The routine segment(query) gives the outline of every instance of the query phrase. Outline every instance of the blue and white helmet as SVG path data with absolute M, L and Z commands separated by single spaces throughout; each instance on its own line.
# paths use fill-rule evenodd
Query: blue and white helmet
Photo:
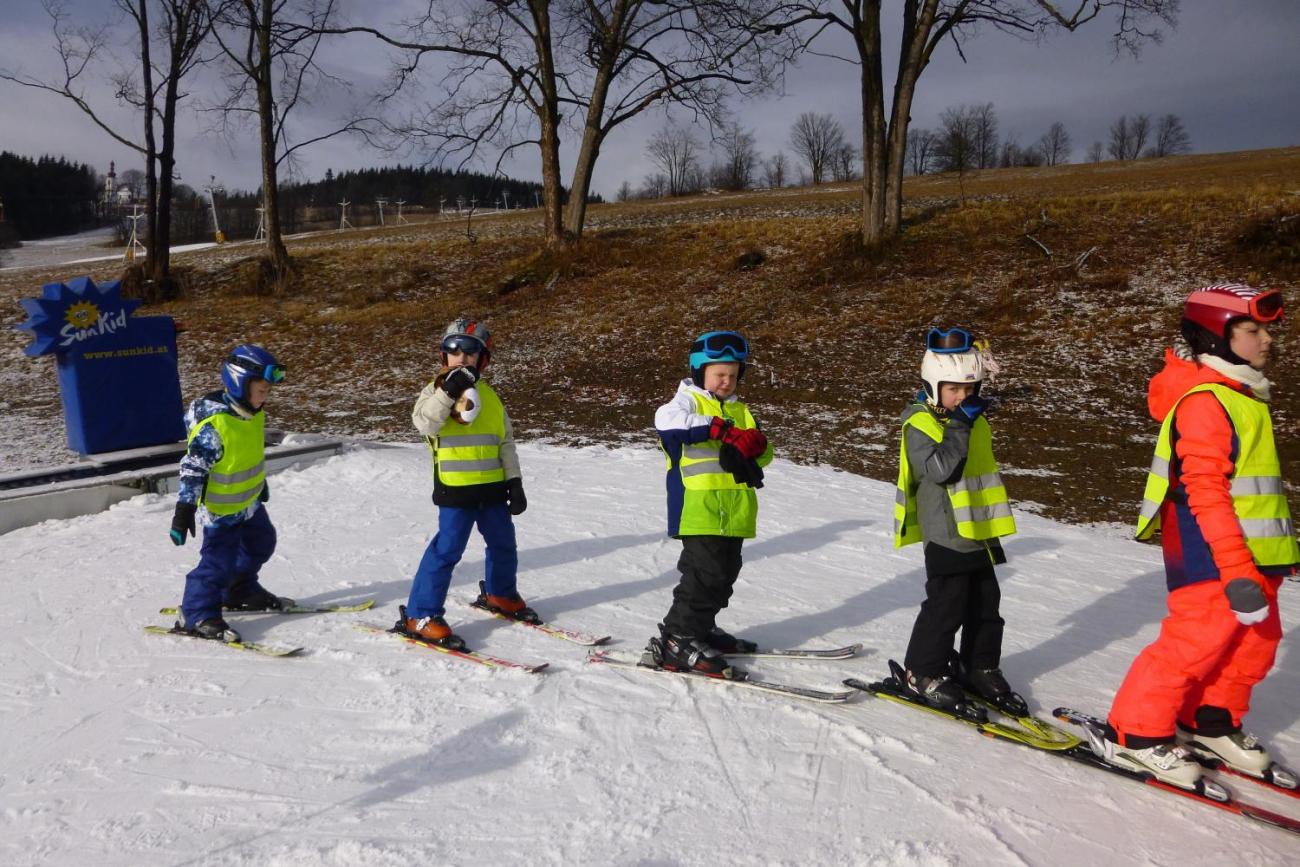
M 692 380 L 697 387 L 703 387 L 703 371 L 708 364 L 727 362 L 739 362 L 739 377 L 743 378 L 749 355 L 749 346 L 745 337 L 734 331 L 711 331 L 700 335 L 692 344 L 689 359 L 690 370 Z
M 273 384 L 283 381 L 286 372 L 284 368 L 268 350 L 253 344 L 241 344 L 233 349 L 222 365 L 221 374 L 225 389 L 234 399 L 242 404 L 247 404 L 249 382 L 255 379 L 262 379 Z

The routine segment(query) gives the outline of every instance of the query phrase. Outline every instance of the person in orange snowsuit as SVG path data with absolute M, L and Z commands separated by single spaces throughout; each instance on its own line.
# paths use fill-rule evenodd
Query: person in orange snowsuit
M 1232 283 L 1192 291 L 1185 304 L 1182 330 L 1187 346 L 1165 351 L 1165 366 L 1150 381 L 1148 400 L 1150 414 L 1162 425 L 1138 527 L 1139 539 L 1161 530 L 1170 609 L 1157 639 L 1137 656 L 1115 697 L 1105 734 L 1107 757 L 1185 788 L 1197 788 L 1203 769 L 1194 756 L 1221 762 L 1288 788 L 1296 788 L 1295 775 L 1273 762 L 1257 739 L 1241 731 L 1253 689 L 1271 670 L 1281 635 L 1277 589 L 1300 560 L 1281 477 L 1268 406 L 1270 384 L 1263 374 L 1272 341 L 1269 328 L 1282 317 L 1281 293 Z

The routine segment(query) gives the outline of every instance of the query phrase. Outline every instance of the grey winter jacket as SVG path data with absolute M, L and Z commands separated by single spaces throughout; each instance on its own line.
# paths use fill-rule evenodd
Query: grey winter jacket
M 991 543 L 963 538 L 958 533 L 949 496 L 945 486 L 961 479 L 969 447 L 970 425 L 956 421 L 947 421 L 924 403 L 914 401 L 903 412 L 900 419 L 905 420 L 918 413 L 928 412 L 939 418 L 944 428 L 942 440 L 936 443 L 929 435 L 913 426 L 904 429 L 904 444 L 913 475 L 917 482 L 917 513 L 923 539 L 927 547 L 927 560 L 931 559 L 928 550 L 930 545 L 937 545 L 959 553 L 989 552 L 994 561 L 1002 561 L 1000 546 L 994 539 Z

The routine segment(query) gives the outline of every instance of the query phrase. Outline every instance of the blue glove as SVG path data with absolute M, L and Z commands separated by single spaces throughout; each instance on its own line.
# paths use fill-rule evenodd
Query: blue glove
M 972 393 L 959 404 L 952 413 L 953 417 L 971 424 L 989 407 L 991 402 L 977 394 Z

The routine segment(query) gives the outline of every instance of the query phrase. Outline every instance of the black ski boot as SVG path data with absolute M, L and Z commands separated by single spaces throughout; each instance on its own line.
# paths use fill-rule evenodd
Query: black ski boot
M 968 700 L 962 689 L 954 679 L 946 675 L 932 677 L 915 675 L 912 671 L 906 671 L 901 679 L 902 688 L 915 699 L 929 706 L 962 718 L 982 722 L 987 721 L 987 715 L 984 710 Z M 891 662 L 891 667 L 896 664 Z
M 706 641 L 709 646 L 723 654 L 740 654 L 753 653 L 759 646 L 754 642 L 736 637 L 715 626 L 714 626 L 706 637 Z
M 1029 711 L 1026 701 L 1018 694 L 1013 692 L 999 668 L 983 669 L 968 669 L 958 661 L 956 667 L 956 678 L 965 690 L 994 707 L 1003 714 L 1014 717 L 1029 716 Z
M 251 587 L 238 587 L 229 597 L 223 606 L 226 610 L 242 612 L 277 611 L 292 607 L 297 603 L 293 598 L 277 596 L 269 592 L 259 584 L 254 583 Z
M 219 641 L 226 643 L 241 643 L 241 637 L 237 631 L 232 628 L 219 616 L 202 621 L 192 628 L 187 628 L 179 621 L 175 624 L 174 631 L 184 632 L 200 638 Z
M 471 605 L 475 607 L 516 620 L 527 623 L 537 625 L 542 623 L 540 616 L 532 609 L 526 605 L 523 599 L 517 595 L 512 598 L 491 595 L 487 593 L 485 581 L 479 581 L 480 594 Z
M 646 656 L 652 665 L 673 671 L 694 673 L 725 679 L 740 679 L 739 673 L 720 652 L 704 641 L 687 637 L 664 633 L 659 637 L 651 639 L 647 647 Z

